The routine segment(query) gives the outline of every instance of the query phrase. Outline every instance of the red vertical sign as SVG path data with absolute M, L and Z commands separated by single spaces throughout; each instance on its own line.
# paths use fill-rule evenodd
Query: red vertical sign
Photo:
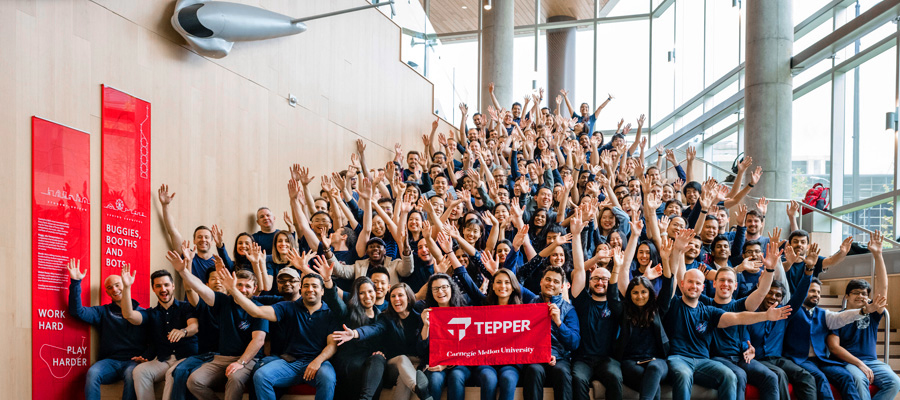
M 123 264 L 129 264 L 137 274 L 132 293 L 133 298 L 146 307 L 149 303 L 150 246 L 150 203 L 151 199 L 150 182 L 150 103 L 103 85 L 102 92 L 101 130 L 102 138 L 101 239 L 101 280 L 110 275 L 119 275 Z M 111 301 L 105 291 L 101 291 L 101 304 Z
M 69 258 L 80 260 L 82 270 L 90 271 L 90 143 L 89 134 L 34 117 L 32 121 L 32 351 L 32 377 L 33 399 L 83 398 L 85 377 L 89 364 L 90 331 L 88 325 L 77 320 L 67 312 L 69 277 L 66 267 Z M 89 306 L 90 294 L 89 285 L 85 283 L 81 303 Z M 87 275 L 84 282 L 90 282 Z

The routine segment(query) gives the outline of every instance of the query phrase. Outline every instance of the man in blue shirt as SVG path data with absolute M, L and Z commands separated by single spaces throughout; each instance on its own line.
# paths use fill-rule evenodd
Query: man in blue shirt
M 816 382 L 812 375 L 806 370 L 787 358 L 782 356 L 785 328 L 790 318 L 795 318 L 796 314 L 792 314 L 787 320 L 761 322 L 746 327 L 749 335 L 751 344 L 755 350 L 755 359 L 777 375 L 778 379 L 778 398 L 782 400 L 790 400 L 789 382 L 793 387 L 793 393 L 798 400 L 816 400 Z M 780 280 L 772 280 L 771 285 L 763 300 L 756 310 L 764 311 L 774 307 L 780 307 L 785 295 L 786 287 Z M 809 287 L 812 271 L 808 271 L 801 279 L 798 287 L 800 294 L 792 297 L 787 305 L 790 309 L 797 310 L 801 308 L 807 291 Z M 771 257 L 778 258 L 778 242 L 769 242 L 767 247 L 771 249 L 767 253 L 767 261 Z M 757 249 L 749 252 L 755 258 L 757 253 L 762 254 L 762 250 Z M 750 257 L 747 250 L 745 250 L 745 257 Z M 763 266 L 767 269 L 772 269 L 771 266 Z M 749 243 L 745 248 L 752 247 Z M 753 245 L 758 248 L 759 244 Z
M 731 370 L 737 378 L 737 400 L 743 400 L 747 383 L 751 383 L 759 389 L 761 398 L 774 399 L 778 397 L 778 376 L 754 358 L 753 350 L 749 349 L 749 342 L 745 326 L 733 326 L 715 330 L 712 340 L 711 352 L 715 360 L 720 362 Z M 738 300 L 733 298 L 733 294 L 737 288 L 738 281 L 735 271 L 727 266 L 720 267 L 715 275 L 716 294 L 713 299 L 701 295 L 701 302 L 728 312 L 756 311 L 768 292 L 775 274 L 775 265 L 779 260 L 777 251 L 772 251 L 764 261 L 764 267 L 758 288 L 748 296 Z
M 821 282 L 816 278 L 811 278 L 811 282 L 802 308 L 797 311 L 789 321 L 786 327 L 783 354 L 796 364 L 804 368 L 812 374 L 816 382 L 819 399 L 829 400 L 834 398 L 831 388 L 832 383 L 844 394 L 843 399 L 859 399 L 853 378 L 844 368 L 835 368 L 827 377 L 820 365 L 827 365 L 835 363 L 829 360 L 825 340 L 828 333 L 862 318 L 866 314 L 873 312 L 877 309 L 877 305 L 870 304 L 863 308 L 834 312 L 817 307 L 819 302 L 821 290 Z M 815 268 L 811 266 L 805 269 L 811 275 Z M 809 356 L 811 348 L 813 356 Z M 796 292 L 793 296 L 800 296 Z
M 561 295 L 565 278 L 565 273 L 560 267 L 548 266 L 543 273 L 540 285 L 541 289 L 541 296 L 535 298 L 534 303 L 549 303 L 551 321 L 551 359 L 549 363 L 543 364 L 531 364 L 524 366 L 520 380 L 523 384 L 523 395 L 526 400 L 534 400 L 543 398 L 543 390 L 545 379 L 549 376 L 555 400 L 572 399 L 572 378 L 570 358 L 571 353 L 578 347 L 580 341 L 578 317 L 575 310 L 571 304 L 563 299 Z
M 895 398 L 900 390 L 900 379 L 888 364 L 878 360 L 876 354 L 877 331 L 884 312 L 884 307 L 879 307 L 876 311 L 853 323 L 831 332 L 826 340 L 833 359 L 842 363 L 854 378 L 861 399 L 887 400 Z M 856 279 L 849 282 L 846 288 L 847 307 L 863 308 L 868 304 L 870 296 L 875 299 L 874 303 L 881 303 L 881 299 L 887 299 L 888 285 L 886 268 L 882 253 L 882 234 L 876 230 L 870 237 L 868 248 L 874 257 L 876 274 L 872 286 L 865 280 Z M 871 396 L 869 389 L 871 383 L 879 389 L 875 396 Z
M 148 327 L 154 346 L 154 358 L 137 366 L 133 372 L 136 393 L 138 400 L 156 400 L 154 384 L 165 379 L 163 398 L 170 399 L 174 382 L 170 371 L 184 359 L 197 353 L 197 343 L 198 321 L 194 314 L 194 308 L 187 302 L 174 299 L 174 284 L 171 274 L 165 270 L 158 270 L 151 274 L 150 279 L 152 289 L 158 300 L 158 305 L 148 310 L 133 310 L 129 301 L 123 302 L 122 313 L 124 318 L 134 325 Z M 135 280 L 136 271 L 131 274 L 129 265 L 124 265 L 122 271 L 123 299 L 131 300 L 131 287 Z
M 710 359 L 709 347 L 715 328 L 725 328 L 736 325 L 748 325 L 767 320 L 775 321 L 787 318 L 790 313 L 790 308 L 773 308 L 764 312 L 727 312 L 715 307 L 704 305 L 700 300 L 706 278 L 697 268 L 684 272 L 683 255 L 683 245 L 676 240 L 672 258 L 676 263 L 677 276 L 684 277 L 678 280 L 682 296 L 672 298 L 669 310 L 664 319 L 663 323 L 670 340 L 671 353 L 668 359 L 669 370 L 673 388 L 673 400 L 686 400 L 690 398 L 694 381 L 702 386 L 715 388 L 720 399 L 734 399 L 737 395 L 737 378 L 731 370 L 720 362 Z M 679 239 L 684 240 L 679 234 Z
M 214 291 L 204 284 L 185 267 L 186 263 L 173 265 L 188 287 L 197 293 L 203 301 L 210 306 L 219 326 L 219 339 L 218 354 L 191 374 L 187 383 L 188 388 L 193 395 L 202 400 L 218 399 L 213 388 L 225 380 L 225 400 L 239 400 L 248 386 L 254 365 L 261 355 L 266 335 L 269 329 L 268 321 L 250 316 L 236 304 L 237 298 L 249 300 L 257 290 L 257 279 L 251 272 L 244 270 L 238 271 L 235 276 L 237 289 L 232 296 Z M 218 255 L 214 256 L 217 270 L 225 271 L 224 263 Z
M 838 252 L 827 258 L 819 255 L 820 249 L 816 243 L 810 243 L 809 238 L 809 234 L 803 230 L 795 230 L 788 236 L 788 245 L 791 249 L 785 249 L 784 261 L 783 265 L 787 277 L 789 289 L 791 293 L 795 293 L 796 286 L 803 274 L 804 268 L 813 268 L 813 272 L 812 276 L 817 278 L 821 273 L 826 271 L 831 267 L 843 261 L 846 257 L 850 249 L 852 241 L 852 237 L 847 237 L 841 244 Z
M 619 323 L 623 311 L 619 296 L 618 290 L 614 285 L 612 290 L 608 290 L 608 285 L 617 283 L 611 277 L 610 271 L 605 268 L 594 268 L 586 285 L 586 272 L 583 267 L 584 259 L 581 242 L 581 233 L 585 225 L 581 218 L 581 212 L 576 210 L 575 217 L 570 220 L 574 262 L 575 266 L 572 275 L 572 302 L 580 322 L 579 331 L 589 333 L 581 336 L 580 345 L 575 353 L 573 369 L 573 391 L 575 400 L 589 400 L 590 382 L 594 379 L 600 380 L 606 390 L 606 399 L 621 399 L 623 378 L 620 363 L 613 358 L 613 346 L 619 330 Z
M 257 399 L 264 400 L 276 400 L 275 389 L 306 383 L 316 387 L 316 400 L 333 399 L 336 382 L 336 376 L 333 366 L 327 361 L 337 350 L 330 334 L 337 329 L 336 317 L 322 301 L 324 290 L 323 278 L 319 274 L 309 273 L 301 278 L 301 298 L 295 301 L 283 301 L 271 306 L 262 306 L 248 298 L 239 297 L 238 279 L 223 270 L 220 275 L 238 305 L 254 317 L 278 323 L 289 339 L 282 354 L 267 357 L 253 378 Z M 331 269 L 335 263 L 329 262 Z
M 141 310 L 136 301 L 124 298 L 122 278 L 117 275 L 111 275 L 104 281 L 104 287 L 112 302 L 103 306 L 84 307 L 81 302 L 81 280 L 87 275 L 80 270 L 80 261 L 73 259 L 67 264 L 71 280 L 69 291 L 68 307 L 70 315 L 96 328 L 99 335 L 99 348 L 97 361 L 88 369 L 85 386 L 85 398 L 89 400 L 99 400 L 101 396 L 101 385 L 124 380 L 124 386 L 122 396 L 124 400 L 136 400 L 133 378 L 133 369 L 148 357 L 146 329 L 128 323 L 122 316 L 123 301 L 131 301 L 133 308 Z

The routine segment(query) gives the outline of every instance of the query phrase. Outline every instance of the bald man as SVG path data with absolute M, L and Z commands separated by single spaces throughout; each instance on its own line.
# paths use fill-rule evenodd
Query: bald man
M 716 328 L 725 328 L 736 325 L 748 325 L 768 320 L 773 321 L 785 319 L 790 313 L 790 307 L 771 308 L 765 312 L 726 312 L 721 309 L 703 304 L 699 300 L 704 289 L 705 277 L 699 270 L 693 269 L 685 272 L 682 253 L 685 247 L 679 245 L 679 240 L 684 241 L 687 237 L 678 236 L 672 258 L 675 263 L 677 281 L 682 294 L 673 298 L 663 323 L 670 342 L 671 353 L 668 359 L 669 376 L 673 387 L 673 400 L 686 400 L 690 398 L 694 382 L 702 386 L 716 389 L 719 399 L 735 399 L 737 395 L 737 378 L 731 370 L 720 362 L 710 359 L 710 344 Z
M 147 361 L 150 356 L 148 352 L 146 328 L 133 325 L 123 318 L 121 305 L 123 300 L 123 283 L 120 275 L 110 275 L 103 284 L 107 294 L 113 300 L 109 304 L 91 307 L 84 307 L 81 302 L 81 280 L 87 275 L 80 270 L 80 261 L 73 259 L 67 264 L 71 280 L 69 290 L 69 313 L 76 318 L 95 327 L 100 335 L 98 357 L 98 361 L 88 369 L 85 386 L 85 399 L 90 400 L 99 400 L 101 395 L 100 387 L 104 384 L 110 384 L 121 380 L 125 382 L 122 396 L 122 400 L 136 400 L 133 378 L 133 370 L 139 363 Z M 128 299 L 135 310 L 143 310 L 136 301 Z

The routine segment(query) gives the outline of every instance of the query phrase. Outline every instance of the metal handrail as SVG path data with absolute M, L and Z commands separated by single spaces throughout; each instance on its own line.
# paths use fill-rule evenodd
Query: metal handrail
M 826 212 L 800 201 L 789 199 L 765 198 L 771 202 L 777 202 L 788 203 L 792 201 L 796 201 L 800 206 L 811 211 L 819 214 L 831 219 L 842 223 L 869 234 L 873 234 L 874 232 L 861 226 L 843 219 L 830 213 Z M 900 249 L 900 243 L 892 239 L 884 237 L 883 240 Z M 747 195 L 747 198 L 754 200 L 759 200 L 760 198 Z

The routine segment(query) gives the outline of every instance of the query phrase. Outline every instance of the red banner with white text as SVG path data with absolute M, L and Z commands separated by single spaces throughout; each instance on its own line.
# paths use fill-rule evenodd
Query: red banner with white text
M 107 86 L 103 86 L 101 118 L 102 122 L 102 157 L 101 220 L 101 281 L 110 275 L 120 275 L 123 264 L 129 264 L 132 270 L 137 272 L 135 284 L 132 289 L 132 297 L 144 306 L 149 306 L 150 278 L 150 213 L 151 201 L 150 178 L 150 143 L 151 138 L 150 103 Z M 111 301 L 105 291 L 101 291 L 101 305 Z
M 79 260 L 83 271 L 90 271 L 90 135 L 34 116 L 32 122 L 32 379 L 33 399 L 83 399 L 85 375 L 89 366 L 90 326 L 68 314 L 69 276 L 67 265 L 69 258 Z M 80 301 L 87 306 L 90 302 L 89 276 L 87 274 Z
M 549 362 L 551 354 L 549 306 L 544 303 L 522 305 L 432 308 L 430 313 L 429 342 L 429 365 L 497 365 L 543 363 Z

